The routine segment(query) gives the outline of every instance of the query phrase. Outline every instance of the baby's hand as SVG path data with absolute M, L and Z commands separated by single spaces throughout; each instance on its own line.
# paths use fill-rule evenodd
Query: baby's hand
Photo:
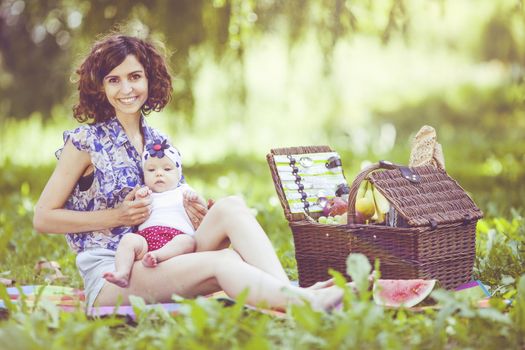
M 153 192 L 146 186 L 144 186 L 137 190 L 137 191 L 135 194 L 135 199 L 142 199 L 147 197 Z
M 184 190 L 183 191 L 183 198 L 188 201 L 199 201 L 200 197 L 195 191 L 187 189 Z

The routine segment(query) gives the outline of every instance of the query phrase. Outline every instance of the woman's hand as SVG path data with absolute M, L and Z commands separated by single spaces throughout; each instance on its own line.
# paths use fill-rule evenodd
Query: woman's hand
M 150 215 L 152 198 L 149 195 L 144 197 L 142 196 L 136 196 L 138 190 L 139 192 L 141 187 L 137 186 L 129 193 L 127 195 L 124 200 L 116 209 L 118 212 L 118 216 L 121 226 L 136 226 L 142 224 Z
M 187 190 L 183 192 L 183 204 L 187 214 L 195 230 L 199 227 L 201 222 L 206 214 L 208 210 L 207 204 L 202 197 L 201 197 L 193 191 Z

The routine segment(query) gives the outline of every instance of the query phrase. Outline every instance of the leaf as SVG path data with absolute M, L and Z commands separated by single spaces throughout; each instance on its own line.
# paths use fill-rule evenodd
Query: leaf
M 511 316 L 514 322 L 519 333 L 520 333 L 522 338 L 522 342 L 525 341 L 524 333 L 525 335 L 525 275 L 522 275 L 519 280 L 517 286 L 517 292 L 514 307 L 511 312 Z
M 260 335 L 258 335 L 250 338 L 250 339 L 243 347 L 244 349 L 251 350 L 264 350 L 271 349 L 270 342 L 266 339 Z
M 296 323 L 301 326 L 305 330 L 311 333 L 315 333 L 319 327 L 321 322 L 321 313 L 316 311 L 312 309 L 309 305 L 305 304 L 306 305 L 293 305 L 291 308 L 293 317 Z
M 194 328 L 194 332 L 201 337 L 206 326 L 207 320 L 207 312 L 198 302 L 199 298 L 193 303 L 189 306 L 191 307 L 189 314 L 191 318 L 192 324 Z
M 42 300 L 38 305 L 39 308 L 43 310 L 49 315 L 50 319 L 48 323 L 48 327 L 55 329 L 59 327 L 60 323 L 60 311 L 58 307 L 50 301 Z
M 4 285 L 0 284 L 0 300 L 2 300 L 5 306 L 9 311 L 10 312 L 15 312 L 16 310 L 16 305 L 12 302 L 10 297 L 7 291 L 7 289 Z
M 371 265 L 368 259 L 365 255 L 358 253 L 353 253 L 348 256 L 346 263 L 347 269 L 347 273 L 352 279 L 360 295 L 365 295 L 368 289 L 369 285 L 369 278 L 371 271 Z
M 131 305 L 132 305 L 133 311 L 138 319 L 140 319 L 146 308 L 146 304 L 143 298 L 134 295 L 130 295 L 128 298 Z M 116 310 L 118 309 L 118 305 L 115 309 Z

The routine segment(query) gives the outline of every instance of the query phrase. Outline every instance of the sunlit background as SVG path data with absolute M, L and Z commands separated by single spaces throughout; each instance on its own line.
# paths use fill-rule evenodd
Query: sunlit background
M 159 348 L 260 349 L 384 348 L 389 349 L 524 349 L 525 324 L 525 80 L 525 0 L 40 0 L 0 0 L 0 349 L 44 348 L 55 349 L 91 348 L 102 349 Z M 184 170 L 188 183 L 209 199 L 235 194 L 242 195 L 269 237 L 290 280 L 298 281 L 294 239 L 278 198 L 265 157 L 272 147 L 328 145 L 340 153 L 347 182 L 351 183 L 363 165 L 385 159 L 407 165 L 413 136 L 425 124 L 433 126 L 443 147 L 447 171 L 468 192 L 486 215 L 476 225 L 476 253 L 472 278 L 483 283 L 492 295 L 489 308 L 482 307 L 474 293 L 464 300 L 458 293 L 433 292 L 437 305 L 427 304 L 417 311 L 382 308 L 369 301 L 370 294 L 359 287 L 369 273 L 363 263 L 350 264 L 360 293 L 347 293 L 343 308 L 332 313 L 320 313 L 303 306 L 289 308 L 285 318 L 244 308 L 244 298 L 230 308 L 208 299 L 184 300 L 173 298 L 181 307 L 178 317 L 143 307 L 143 299 L 132 301 L 137 318 L 87 318 L 83 311 L 63 312 L 40 293 L 13 301 L 3 287 L 5 278 L 24 286 L 51 284 L 81 289 L 85 287 L 63 235 L 39 234 L 32 228 L 34 206 L 56 164 L 54 152 L 63 145 L 62 132 L 79 126 L 70 112 L 77 98 L 74 71 L 96 37 L 119 25 L 124 33 L 147 37 L 164 46 L 174 77 L 173 99 L 168 109 L 148 116 L 148 122 L 169 134 L 184 156 Z M 53 281 L 46 272 L 34 270 L 44 260 L 56 262 L 67 279 Z M 431 265 L 448 268 L 460 260 L 445 258 L 421 265 L 421 279 Z M 426 257 L 425 241 L 436 242 L 435 236 L 427 234 L 410 239 Z M 387 244 L 403 252 L 406 240 L 396 237 Z M 353 244 L 360 234 L 349 228 L 347 242 Z M 326 243 L 332 231 L 321 227 L 318 232 Z M 318 248 L 330 260 L 341 252 L 326 252 L 326 246 Z M 466 259 L 470 259 L 471 250 L 464 250 Z M 60 297 L 53 292 L 54 303 Z
M 169 109 L 148 117 L 149 123 L 168 133 L 183 154 L 190 182 L 212 197 L 241 192 L 250 202 L 262 201 L 261 206 L 278 206 L 264 156 L 271 148 L 304 145 L 329 145 L 342 154 L 347 179 L 351 181 L 363 164 L 383 159 L 407 164 L 412 136 L 424 123 L 434 126 L 444 150 L 448 171 L 469 191 L 485 212 L 498 213 L 520 207 L 525 193 L 525 133 L 523 69 L 525 62 L 525 11 L 521 0 L 460 0 L 252 1 L 167 1 L 44 1 L 2 0 L 0 7 L 0 155 L 2 191 L 19 185 L 21 176 L 36 194 L 40 191 L 54 164 L 54 151 L 62 145 L 62 131 L 77 126 L 70 113 L 77 88 L 70 81 L 76 66 L 97 34 L 105 33 L 119 23 L 130 33 L 151 37 L 165 44 L 174 74 L 174 97 Z M 263 194 L 250 199 L 254 187 Z

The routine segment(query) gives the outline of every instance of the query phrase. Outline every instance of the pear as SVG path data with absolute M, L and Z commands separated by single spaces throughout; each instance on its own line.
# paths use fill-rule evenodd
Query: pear
M 355 209 L 357 213 L 362 219 L 365 222 L 371 218 L 375 213 L 375 207 L 373 199 L 370 198 L 366 196 L 356 200 L 356 202 Z

